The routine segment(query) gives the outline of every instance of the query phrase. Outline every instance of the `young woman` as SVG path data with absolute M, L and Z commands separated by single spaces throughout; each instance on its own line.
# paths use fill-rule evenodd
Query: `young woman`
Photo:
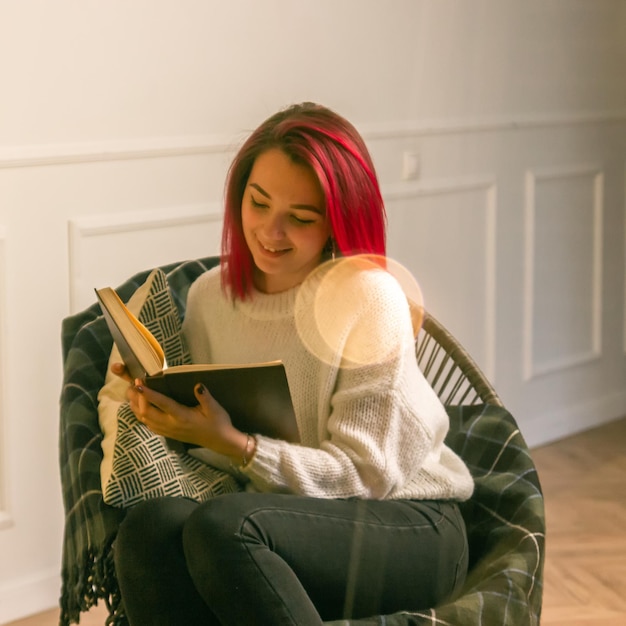
M 198 278 L 189 292 L 184 331 L 194 362 L 252 362 L 281 359 L 285 364 L 300 432 L 300 445 L 235 430 L 229 417 L 203 386 L 195 389 L 198 407 L 186 408 L 134 381 L 127 394 L 136 416 L 158 434 L 206 447 L 231 458 L 246 481 L 246 490 L 201 503 L 169 498 L 146 501 L 128 512 L 115 544 L 115 565 L 130 624 L 319 625 L 325 621 L 428 608 L 453 595 L 465 579 L 468 555 L 465 528 L 456 503 L 471 496 L 474 483 L 462 461 L 443 443 L 448 426 L 447 413 L 417 367 L 409 306 L 400 286 L 385 270 L 355 254 L 385 255 L 385 212 L 372 161 L 361 137 L 349 122 L 323 106 L 308 103 L 293 106 L 270 117 L 249 137 L 233 161 L 227 181 L 222 264 Z M 121 364 L 114 371 L 125 376 Z

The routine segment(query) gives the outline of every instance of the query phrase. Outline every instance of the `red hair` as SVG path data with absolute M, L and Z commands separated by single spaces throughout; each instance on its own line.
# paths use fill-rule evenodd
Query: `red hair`
M 249 176 L 256 158 L 266 150 L 279 148 L 295 162 L 309 166 L 317 177 L 324 195 L 334 249 L 344 256 L 362 253 L 385 255 L 385 231 L 386 219 L 384 205 L 373 163 L 363 139 L 352 124 L 328 108 L 312 103 L 304 103 L 292 106 L 273 115 L 260 125 L 245 142 L 233 160 L 227 176 L 225 194 L 225 213 L 222 237 L 222 283 L 234 298 L 244 299 L 251 293 L 254 263 L 244 238 L 241 214 L 242 201 Z

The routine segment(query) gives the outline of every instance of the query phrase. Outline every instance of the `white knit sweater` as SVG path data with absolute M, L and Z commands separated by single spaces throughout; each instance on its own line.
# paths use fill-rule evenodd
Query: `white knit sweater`
M 444 408 L 416 364 L 412 327 L 406 298 L 396 280 L 383 270 L 347 270 L 331 285 L 321 279 L 331 272 L 323 270 L 299 287 L 274 295 L 255 292 L 250 300 L 234 302 L 221 291 L 219 266 L 200 276 L 190 288 L 183 330 L 194 362 L 243 363 L 281 359 L 285 365 L 301 437 L 299 446 L 259 435 L 253 459 L 243 470 L 256 490 L 291 493 L 326 498 L 419 499 L 468 499 L 474 487 L 467 467 L 443 442 L 450 423 Z M 315 318 L 325 329 L 324 340 L 312 322 Z M 376 354 L 379 362 L 371 363 L 370 355 Z

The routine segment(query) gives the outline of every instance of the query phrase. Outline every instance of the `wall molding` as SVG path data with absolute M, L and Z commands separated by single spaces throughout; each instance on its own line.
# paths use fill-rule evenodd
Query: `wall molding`
M 153 137 L 112 141 L 97 141 L 68 144 L 53 144 L 4 147 L 0 149 L 0 170 L 5 169 L 67 165 L 87 163 L 229 153 L 235 151 L 247 133 L 233 133 L 229 134 L 199 135 L 179 137 Z M 530 114 L 511 116 L 492 116 L 450 119 L 412 120 L 363 124 L 357 126 L 366 141 L 413 137 L 511 131 L 626 122 L 626 110 L 592 112 L 565 112 L 553 114 Z
M 524 130 L 539 128 L 590 125 L 626 122 L 626 110 L 615 110 L 598 112 L 565 112 L 553 114 L 529 114 L 514 116 L 490 116 L 469 118 L 424 120 L 373 124 L 358 126 L 365 139 L 382 139 L 398 137 L 459 134 Z
M 490 188 L 495 187 L 496 181 L 494 176 L 467 176 L 461 177 L 423 180 L 419 181 L 394 183 L 381 185 L 381 191 L 385 200 L 394 200 L 436 195 L 443 195 L 468 191 L 485 191 Z
M 86 163 L 164 158 L 226 153 L 236 150 L 238 143 L 236 138 L 212 135 L 210 136 L 170 137 L 88 142 L 72 144 L 58 144 L 9 147 L 0 150 L 0 169 L 7 169 L 67 165 Z
M 525 173 L 525 198 L 524 215 L 525 225 L 524 248 L 524 286 L 523 345 L 522 350 L 524 382 L 527 382 L 535 378 L 588 363 L 601 357 L 602 349 L 602 298 L 603 210 L 604 175 L 600 164 L 583 164 L 579 165 L 530 170 Z M 539 365 L 535 364 L 533 347 L 534 325 L 533 321 L 534 303 L 536 190 L 537 182 L 590 176 L 593 181 L 593 241 L 592 245 L 593 253 L 592 296 L 591 350 L 549 360 Z
M 131 211 L 120 213 L 91 215 L 79 217 L 68 222 L 69 258 L 70 312 L 74 313 L 77 309 L 78 292 L 81 286 L 80 269 L 82 265 L 82 247 L 87 239 L 94 237 L 104 237 L 121 233 L 143 232 L 155 229 L 165 229 L 192 225 L 199 225 L 221 221 L 223 216 L 220 203 L 178 206 L 138 211 Z
M 485 374 L 490 381 L 495 382 L 496 364 L 496 286 L 497 222 L 497 187 L 495 177 L 489 176 L 475 176 L 444 179 L 434 179 L 417 182 L 398 183 L 381 186 L 381 191 L 385 202 L 390 201 L 437 195 L 455 194 L 470 191 L 479 191 L 485 194 L 485 238 L 487 242 L 485 252 L 485 300 L 484 304 L 485 312 L 484 330 L 485 342 L 485 362 L 483 367 Z
M 6 347 L 7 331 L 5 321 L 7 317 L 7 307 L 8 299 L 6 293 L 6 229 L 0 224 L 0 531 L 13 525 L 13 519 L 10 513 L 9 498 L 9 491 L 7 431 L 8 427 L 6 396 L 5 390 L 7 386 L 5 378 L 7 360 L 6 355 Z

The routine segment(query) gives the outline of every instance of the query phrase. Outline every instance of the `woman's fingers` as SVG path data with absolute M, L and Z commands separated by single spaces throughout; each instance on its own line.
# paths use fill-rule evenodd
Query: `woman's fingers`
M 226 424 L 231 425 L 231 419 L 227 412 L 211 394 L 206 386 L 199 382 L 194 388 L 195 396 L 198 402 L 201 413 L 212 420 L 217 425 L 221 425 Z
M 169 397 L 148 388 L 142 380 L 138 379 L 128 388 L 127 395 L 130 405 L 138 420 L 159 435 L 207 447 L 223 447 L 225 438 L 232 438 L 234 430 L 228 414 L 224 409 L 213 397 L 204 385 L 199 384 L 194 387 L 194 391 L 198 405 L 194 407 L 183 406 Z
M 156 407 L 161 411 L 170 415 L 181 418 L 188 412 L 189 408 L 179 403 L 175 400 L 167 396 L 153 390 L 147 387 L 142 380 L 138 379 L 134 381 L 135 388 L 140 396 L 138 400 L 141 406 L 145 408 L 152 406 Z M 209 418 L 213 418 L 215 413 L 221 409 L 221 407 L 203 384 L 199 383 L 194 388 L 194 393 L 199 406 L 200 413 Z
M 132 379 L 127 369 L 123 363 L 116 362 L 111 365 L 111 369 L 112 373 L 121 378 L 132 384 Z
M 171 398 L 147 387 L 141 379 L 135 379 L 134 384 L 138 397 L 138 404 L 145 410 L 154 407 L 158 408 L 161 412 L 170 414 L 175 416 L 181 414 L 185 407 Z

